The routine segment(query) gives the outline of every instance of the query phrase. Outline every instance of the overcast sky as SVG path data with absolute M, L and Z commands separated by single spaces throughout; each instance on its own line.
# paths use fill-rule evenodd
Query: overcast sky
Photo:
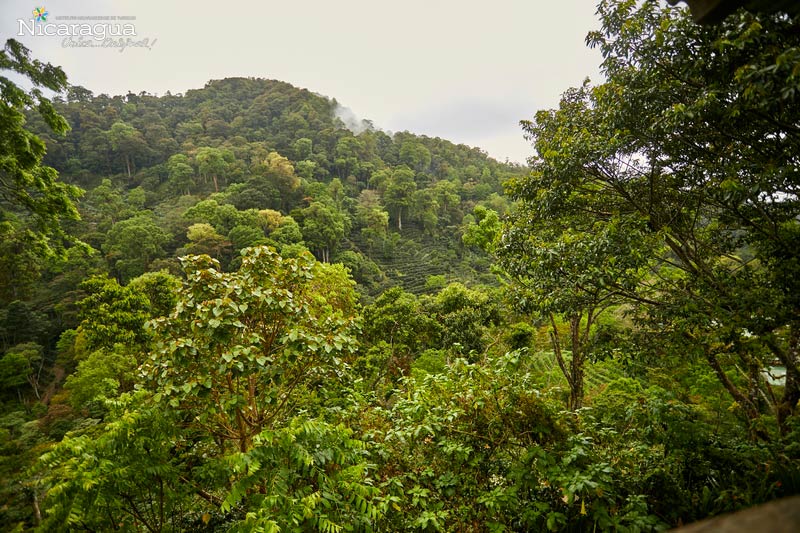
M 599 54 L 584 45 L 585 34 L 597 27 L 594 0 L 409 0 L 390 2 L 383 0 L 255 0 L 248 2 L 229 0 L 0 0 L 0 37 L 15 37 L 29 47 L 37 58 L 62 66 L 72 83 L 106 94 L 182 92 L 203 86 L 207 81 L 236 75 L 280 79 L 333 98 L 381 128 L 392 131 L 408 130 L 480 147 L 496 158 L 522 162 L 532 153 L 517 122 L 531 117 L 537 109 L 553 107 L 564 90 L 588 77 L 598 79 Z M 66 22 L 58 17 L 135 16 L 136 39 L 149 38 L 151 47 L 125 49 L 63 47 L 63 36 L 18 36 L 20 19 L 31 21 L 33 7 L 45 7 L 51 25 Z

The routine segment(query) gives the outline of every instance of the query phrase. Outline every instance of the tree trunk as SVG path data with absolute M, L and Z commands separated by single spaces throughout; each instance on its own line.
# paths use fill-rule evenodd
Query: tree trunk
M 706 348 L 706 358 L 708 362 L 718 379 L 733 398 L 742 408 L 747 416 L 748 420 L 755 420 L 759 415 L 757 408 L 753 404 L 747 395 L 743 394 L 735 384 L 729 378 L 722 368 L 716 356 L 710 348 Z
M 28 384 L 29 383 L 32 388 L 37 399 L 37 400 L 41 400 L 41 397 L 39 392 L 38 379 L 32 374 L 27 377 Z
M 574 411 L 583 407 L 584 388 L 585 338 L 581 334 L 582 313 L 570 317 L 570 341 L 572 352 L 572 358 L 568 365 L 564 357 L 554 315 L 549 313 L 551 328 L 551 342 L 557 362 L 569 386 L 569 392 L 568 409 Z M 586 339 L 588 337 L 588 332 L 591 327 L 591 311 L 587 319 Z
M 791 324 L 789 329 L 788 350 L 783 350 L 773 342 L 769 343 L 769 346 L 774 355 L 779 359 L 786 369 L 784 388 L 783 395 L 776 408 L 777 421 L 782 432 L 785 430 L 785 423 L 788 418 L 796 413 L 798 404 L 800 400 L 800 371 L 798 371 L 798 361 L 800 354 L 800 324 Z
M 551 342 L 558 365 L 568 384 L 570 393 L 568 403 L 568 409 L 573 410 L 579 408 L 583 395 L 582 390 L 583 386 L 582 379 L 582 373 L 579 374 L 580 379 L 580 383 L 576 383 L 575 379 L 576 375 L 575 370 L 575 355 L 573 352 L 573 359 L 568 366 L 564 358 L 554 314 L 550 313 L 549 316 L 551 326 L 551 330 L 550 334 Z M 580 390 L 580 402 L 577 400 L 578 396 L 578 390 Z
M 38 494 L 34 486 L 31 490 L 32 492 L 32 503 L 34 511 L 35 524 L 38 526 L 41 525 L 42 519 L 41 510 L 40 508 Z
M 584 362 L 585 358 L 584 349 L 584 344 L 582 341 L 580 328 L 582 315 L 577 315 L 570 318 L 570 328 L 572 348 L 572 357 L 571 366 L 572 382 L 570 400 L 570 410 L 576 410 L 582 408 L 583 404 L 584 390 Z M 590 327 L 589 323 L 586 328 Z

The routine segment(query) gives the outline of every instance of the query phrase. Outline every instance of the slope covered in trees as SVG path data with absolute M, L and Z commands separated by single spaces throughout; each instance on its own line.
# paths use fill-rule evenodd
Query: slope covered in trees
M 421 291 L 427 275 L 480 276 L 486 262 L 458 245 L 458 228 L 474 206 L 482 203 L 504 211 L 501 183 L 521 168 L 498 163 L 477 149 L 405 132 L 391 135 L 363 120 L 356 135 L 336 116 L 340 109 L 337 102 L 278 81 L 239 78 L 211 81 L 202 89 L 158 97 L 145 94 L 109 98 L 74 86 L 56 107 L 73 127 L 65 137 L 53 136 L 34 115 L 29 118 L 48 144 L 46 162 L 59 171 L 63 180 L 87 190 L 80 203 L 82 221 L 72 232 L 104 256 L 112 273 L 121 280 L 169 265 L 177 272 L 176 251 L 214 251 L 224 261 L 231 261 L 244 246 L 261 241 L 288 246 L 303 243 L 321 261 L 343 260 L 371 293 L 409 277 L 422 277 Z M 430 254 L 416 258 L 408 250 L 423 241 Z M 192 228 L 192 223 L 211 225 Z
M 52 103 L 5 80 L 1 177 L 12 187 L 1 203 L 4 272 L 0 277 L 0 469 L 0 524 L 19 531 L 656 531 L 800 491 L 800 417 L 798 413 L 798 153 L 800 34 L 796 17 L 738 11 L 714 27 L 697 27 L 686 11 L 627 0 L 602 0 L 597 8 L 602 28 L 587 39 L 603 53 L 605 82 L 566 90 L 559 106 L 522 123 L 533 145 L 529 169 L 498 163 L 476 149 L 408 133 L 388 134 L 365 122 L 353 133 L 337 116 L 337 102 L 281 82 L 244 78 L 219 80 L 184 95 L 106 97 L 74 86 Z M 10 42 L 0 63 L 54 89 L 64 87 L 63 74 Z

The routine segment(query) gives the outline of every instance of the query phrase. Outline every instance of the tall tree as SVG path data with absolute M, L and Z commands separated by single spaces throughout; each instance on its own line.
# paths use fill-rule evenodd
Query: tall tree
M 224 176 L 229 169 L 229 164 L 232 162 L 233 156 L 230 152 L 218 148 L 208 147 L 202 147 L 197 150 L 195 157 L 199 170 L 200 174 L 206 178 L 211 177 L 214 187 L 215 192 L 219 192 L 219 178 Z
M 125 164 L 126 173 L 129 180 L 131 179 L 136 168 L 135 163 L 136 159 L 146 154 L 148 150 L 147 144 L 142 135 L 134 126 L 121 121 L 113 124 L 107 133 L 112 149 L 123 157 Z
M 566 212 L 553 213 L 546 202 L 525 202 L 510 218 L 496 251 L 500 264 L 511 279 L 511 293 L 520 309 L 549 324 L 549 333 L 554 355 L 570 389 L 569 408 L 575 410 L 583 406 L 585 362 L 590 358 L 590 338 L 598 318 L 608 308 L 622 302 L 621 290 L 631 291 L 644 278 L 648 255 L 641 248 L 650 242 L 642 239 L 637 227 L 619 222 L 615 224 L 596 223 L 592 217 L 583 215 L 579 207 L 568 217 Z M 568 325 L 566 341 L 559 325 L 559 317 Z M 517 194 L 517 183 L 512 181 L 508 189 Z M 474 236 L 474 231 L 464 236 Z
M 174 154 L 169 159 L 167 163 L 167 167 L 169 174 L 168 178 L 171 186 L 177 191 L 181 193 L 189 194 L 192 186 L 194 185 L 194 177 L 195 173 L 193 168 L 191 167 L 189 158 L 184 154 Z
M 303 237 L 309 247 L 317 252 L 321 261 L 326 262 L 330 261 L 331 252 L 349 232 L 351 223 L 348 215 L 322 202 L 313 202 L 309 207 L 301 211 L 302 219 L 302 229 Z
M 383 202 L 396 219 L 398 229 L 402 231 L 403 212 L 408 210 L 412 204 L 413 200 L 413 194 L 416 189 L 416 184 L 414 180 L 414 173 L 407 167 L 403 166 L 394 170 L 386 183 L 385 192 L 383 192 Z
M 284 259 L 264 246 L 244 250 L 240 270 L 229 273 L 220 272 L 217 262 L 206 256 L 191 256 L 183 260 L 188 279 L 181 292 L 176 310 L 169 317 L 158 320 L 156 335 L 160 341 L 145 370 L 159 397 L 191 415 L 190 424 L 218 441 L 224 450 L 230 445 L 242 452 L 250 451 L 255 436 L 265 429 L 279 426 L 293 409 L 304 387 L 336 370 L 342 356 L 354 349 L 352 305 L 335 305 L 344 292 L 353 290 L 350 285 L 329 286 L 319 293 L 315 284 L 324 277 L 324 269 L 307 254 L 297 259 Z M 354 301 L 356 296 L 345 297 L 343 301 Z
M 189 242 L 180 250 L 181 254 L 186 253 L 197 255 L 206 254 L 217 259 L 221 259 L 226 256 L 231 247 L 231 242 L 217 232 L 211 224 L 205 223 L 196 223 L 189 226 L 187 233 L 187 238 Z
M 41 164 L 46 148 L 44 141 L 25 128 L 25 112 L 29 109 L 35 109 L 51 130 L 58 135 L 65 134 L 70 129 L 65 119 L 57 113 L 50 100 L 43 95 L 42 88 L 59 93 L 67 88 L 67 77 L 61 69 L 31 58 L 29 50 L 17 41 L 10 38 L 0 52 L 0 72 L 10 71 L 28 79 L 34 88 L 26 92 L 5 76 L 0 76 L 0 221 L 9 220 L 14 212 L 31 221 L 24 223 L 31 231 L 50 239 L 48 245 L 64 236 L 61 227 L 62 220 L 77 219 L 79 215 L 73 202 L 80 196 L 80 189 L 60 182 L 54 169 Z
M 405 164 L 417 172 L 425 172 L 430 166 L 432 157 L 430 152 L 425 146 L 418 142 L 409 140 L 404 142 L 400 148 L 399 154 L 401 163 Z
M 567 91 L 558 110 L 541 112 L 523 127 L 535 144 L 534 173 L 511 186 L 512 196 L 521 201 L 534 221 L 547 222 L 559 247 L 578 229 L 589 242 L 615 228 L 624 231 L 634 253 L 646 255 L 650 272 L 632 286 L 612 273 L 619 265 L 602 255 L 596 255 L 599 272 L 591 282 L 592 289 L 612 291 L 636 307 L 644 331 L 642 348 L 658 354 L 666 346 L 705 360 L 748 418 L 755 419 L 769 407 L 781 422 L 795 412 L 800 393 L 797 355 L 800 350 L 799 256 L 800 235 L 797 154 L 800 149 L 800 103 L 796 67 L 800 53 L 800 36 L 796 22 L 783 15 L 762 16 L 739 11 L 714 28 L 701 28 L 692 23 L 687 12 L 629 0 L 603 0 L 598 7 L 603 29 L 588 36 L 589 43 L 601 49 L 606 84 Z M 760 372 L 774 357 L 788 368 L 784 394 L 770 389 Z M 743 382 L 737 377 L 740 368 L 748 378 Z M 594 246 L 587 246 L 584 254 L 595 254 Z M 560 249 L 545 245 L 554 255 Z
M 109 231 L 103 249 L 109 262 L 120 280 L 126 281 L 144 273 L 152 260 L 165 256 L 164 245 L 170 240 L 170 235 L 161 228 L 151 213 L 146 210 L 135 217 L 118 222 Z

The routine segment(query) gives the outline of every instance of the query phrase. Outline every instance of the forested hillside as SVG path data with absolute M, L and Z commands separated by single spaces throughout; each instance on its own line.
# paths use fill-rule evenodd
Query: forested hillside
M 715 26 L 697 26 L 685 10 L 623 0 L 603 0 L 597 8 L 602 28 L 587 38 L 602 53 L 604 81 L 566 90 L 558 107 L 523 118 L 521 134 L 532 142 L 528 168 L 496 161 L 478 149 L 354 120 L 335 100 L 279 81 L 245 77 L 216 80 L 185 94 L 94 95 L 11 39 L 0 53 L 0 69 L 27 77 L 35 88 L 27 91 L 0 75 L 0 529 L 12 531 L 657 531 L 800 492 L 800 300 L 800 199 L 800 35 L 798 18 L 740 10 Z
M 48 146 L 45 162 L 59 171 L 61 179 L 87 191 L 78 204 L 82 222 L 71 229 L 74 235 L 92 246 L 108 271 L 123 283 L 149 270 L 169 269 L 178 273 L 177 255 L 211 252 L 227 266 L 242 248 L 257 243 L 295 251 L 307 246 L 319 260 L 345 262 L 368 293 L 421 276 L 422 283 L 410 283 L 420 293 L 428 275 L 479 277 L 486 271 L 486 262 L 460 247 L 459 226 L 478 203 L 505 210 L 501 184 L 520 169 L 496 162 L 477 149 L 407 133 L 389 135 L 365 121 L 348 129 L 337 115 L 342 112 L 336 101 L 275 81 L 256 79 L 228 79 L 210 82 L 202 89 L 189 91 L 185 96 L 129 95 L 122 97 L 93 96 L 85 89 L 73 87 L 56 107 L 73 128 L 63 139 L 51 135 L 35 114 L 29 117 Z

